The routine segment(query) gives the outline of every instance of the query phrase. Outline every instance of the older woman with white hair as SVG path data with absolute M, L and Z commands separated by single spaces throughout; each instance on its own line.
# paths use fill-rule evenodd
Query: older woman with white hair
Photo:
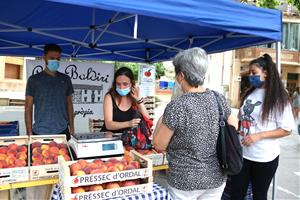
M 217 101 L 213 92 L 203 87 L 205 76 L 208 66 L 208 60 L 206 52 L 200 48 L 192 48 L 181 52 L 176 55 L 173 61 L 175 67 L 176 79 L 183 91 L 182 95 L 172 100 L 167 106 L 163 115 L 158 122 L 154 134 L 153 142 L 156 149 L 164 151 L 166 150 L 169 163 L 168 184 L 170 193 L 175 200 L 194 200 L 198 199 L 213 200 L 220 199 L 225 185 L 226 177 L 222 172 L 218 162 L 216 150 L 216 144 L 219 131 L 219 114 Z M 225 99 L 221 94 L 217 94 L 221 102 L 224 111 L 228 120 L 228 123 L 237 127 L 237 118 L 231 115 L 231 110 Z

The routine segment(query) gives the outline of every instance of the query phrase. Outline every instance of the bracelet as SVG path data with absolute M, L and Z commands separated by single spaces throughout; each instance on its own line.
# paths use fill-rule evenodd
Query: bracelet
M 144 102 L 144 99 L 142 97 L 141 99 L 137 100 L 137 104 L 140 104 Z

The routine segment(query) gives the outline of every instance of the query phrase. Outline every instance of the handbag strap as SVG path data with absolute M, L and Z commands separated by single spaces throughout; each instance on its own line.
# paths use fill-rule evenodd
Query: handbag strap
M 214 95 L 218 105 L 219 115 L 219 126 L 220 130 L 219 132 L 219 136 L 221 139 L 222 157 L 222 162 L 221 167 L 224 169 L 228 168 L 227 160 L 226 155 L 226 151 L 225 134 L 225 129 L 226 121 L 222 106 L 221 105 L 220 98 L 218 94 L 214 91 L 212 91 Z

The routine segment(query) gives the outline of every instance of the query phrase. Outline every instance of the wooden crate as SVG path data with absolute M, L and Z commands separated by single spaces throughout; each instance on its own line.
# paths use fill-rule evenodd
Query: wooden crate
M 0 185 L 1 185 L 18 182 L 27 181 L 29 180 L 29 168 L 27 165 L 26 167 L 22 167 L 10 168 L 0 169 Z M 8 137 L 0 137 L 0 146 L 7 146 L 10 144 L 15 143 L 18 145 L 26 145 L 27 147 L 27 158 L 29 161 L 29 151 L 28 140 L 28 136 L 12 136 Z
M 148 192 L 152 191 L 152 185 L 153 181 L 152 172 L 152 161 L 135 151 L 131 151 L 130 155 L 134 160 L 139 162 L 143 168 L 132 170 L 113 172 L 95 174 L 91 174 L 80 176 L 71 176 L 69 166 L 77 161 L 70 161 L 68 162 L 64 161 L 63 157 L 59 156 L 59 164 L 60 168 L 59 177 L 61 189 L 64 199 L 85 199 L 91 196 L 96 199 L 104 199 L 118 197 L 135 194 Z M 109 189 L 91 192 L 76 193 L 74 194 L 71 193 L 71 188 L 82 186 L 86 186 L 114 182 L 132 180 L 136 179 L 143 179 L 145 182 L 142 184 L 114 189 Z M 121 159 L 124 157 L 114 157 L 117 159 Z M 107 160 L 111 158 L 107 158 L 102 160 Z M 86 160 L 89 161 L 94 161 L 92 160 Z
M 52 164 L 35 166 L 31 166 L 31 155 L 29 156 L 30 163 L 29 167 L 30 173 L 30 180 L 36 180 L 47 179 L 58 178 L 59 166 L 58 164 Z M 30 145 L 35 142 L 40 142 L 44 144 L 48 144 L 52 141 L 54 141 L 58 143 L 62 143 L 66 144 L 69 155 L 72 161 L 73 159 L 73 158 L 69 147 L 65 135 L 33 135 L 35 136 L 30 136 L 29 143 Z
M 164 161 L 164 154 L 162 153 L 158 153 L 157 151 L 153 150 L 148 150 L 151 151 L 151 154 L 147 153 L 149 154 L 143 154 L 142 151 L 146 151 L 144 150 L 140 150 L 141 152 L 140 152 L 143 156 L 152 160 L 153 167 L 154 166 L 158 166 L 163 165 Z

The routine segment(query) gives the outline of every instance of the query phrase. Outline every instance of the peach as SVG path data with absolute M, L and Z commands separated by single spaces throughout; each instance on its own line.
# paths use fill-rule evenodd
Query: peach
M 59 152 L 59 148 L 55 146 L 51 146 L 53 147 L 50 147 L 49 151 L 53 153 L 58 154 Z
M 41 154 L 42 153 L 42 149 L 40 147 L 36 147 L 32 150 L 32 154 L 38 154 L 36 153 Z
M 78 162 L 81 166 L 81 168 L 83 168 L 87 166 L 88 162 L 85 160 L 79 160 Z
M 119 169 L 114 166 L 110 166 L 112 167 L 109 167 L 107 171 L 110 172 L 116 172 L 121 171 Z
M 41 147 L 42 150 L 48 150 L 49 149 L 49 145 L 45 144 L 42 144 Z
M 35 142 L 31 144 L 32 149 L 36 148 L 37 147 L 41 147 L 42 144 L 39 142 Z
M 99 167 L 96 163 L 88 163 L 87 166 L 88 167 L 92 169 L 95 169 Z
M 108 162 L 116 163 L 120 161 L 114 158 L 112 158 L 107 161 Z
M 27 154 L 23 152 L 19 152 L 18 154 L 17 152 L 16 158 L 22 160 L 24 160 L 24 162 L 27 158 Z
M 15 162 L 16 167 L 25 167 L 26 165 L 26 161 L 25 160 L 17 159 Z
M 103 166 L 100 167 L 100 168 L 92 170 L 91 173 L 92 174 L 104 173 L 108 172 L 108 168 L 107 167 L 103 165 Z
M 38 160 L 36 162 L 35 160 L 32 164 L 32 166 L 37 166 L 45 164 L 41 161 L 39 160 Z
M 17 150 L 18 152 L 22 152 L 27 153 L 27 147 L 23 145 L 19 146 L 18 145 Z
M 132 180 L 128 180 L 130 181 L 125 181 L 122 183 L 122 187 L 132 186 L 137 185 L 136 181 Z
M 52 159 L 49 157 L 45 157 L 43 160 L 44 163 L 47 164 L 52 164 L 53 163 L 53 159 Z
M 100 185 L 93 185 L 89 187 L 89 191 L 96 191 L 103 190 L 104 189 L 102 185 L 98 184 Z
M 60 143 L 57 145 L 59 149 L 63 149 L 61 148 L 67 149 L 67 147 L 64 143 Z
M 119 171 L 123 171 L 125 166 L 120 162 L 121 163 L 116 163 L 114 167 L 118 169 Z
M 6 163 L 4 161 L 0 160 L 0 169 L 5 168 Z
M 12 150 L 17 150 L 18 145 L 14 143 L 12 143 L 8 145 L 8 148 Z
M 51 141 L 49 144 L 49 147 L 58 147 L 58 145 L 55 141 Z
M 8 156 L 6 159 L 7 166 L 8 165 L 12 165 L 12 167 L 15 163 L 16 159 L 14 156 Z
M 68 153 L 68 151 L 64 148 L 61 149 L 60 148 L 58 154 L 61 155 L 67 155 Z
M 106 189 L 109 189 L 120 188 L 120 185 L 118 183 L 112 182 L 107 184 L 106 185 Z
M 7 151 L 7 155 L 10 156 L 11 155 L 12 156 L 16 156 L 17 152 L 16 150 L 10 149 Z
M 58 162 L 58 157 L 52 157 L 53 162 L 51 163 L 53 164 L 57 164 Z
M 76 171 L 71 175 L 76 176 L 82 176 L 87 174 L 82 170 L 77 170 L 79 171 Z
M 136 169 L 135 166 L 131 165 L 127 165 L 124 169 L 125 170 L 132 170 Z
M 2 160 L 6 160 L 7 156 L 6 154 L 0 153 L 0 162 Z
M 72 193 L 81 193 L 85 192 L 85 189 L 82 187 L 75 187 L 77 188 L 72 188 Z
M 32 155 L 32 161 L 42 161 L 43 160 L 43 156 L 41 154 L 37 153 L 37 154 Z
M 1 146 L 3 147 L 0 147 L 0 154 L 6 154 L 8 150 L 9 149 L 5 146 Z
M 128 164 L 132 165 L 137 169 L 141 168 L 140 167 L 140 163 L 136 161 L 132 161 Z
M 110 162 L 105 162 L 105 166 L 109 167 L 107 168 L 114 166 L 114 163 Z
M 63 155 L 63 156 L 65 160 L 66 161 L 70 161 L 72 159 L 67 155 Z
M 70 165 L 70 170 L 72 175 L 75 171 L 81 170 L 81 165 L 78 163 L 72 163 L 74 164 Z
M 93 169 L 89 167 L 85 167 L 84 169 L 83 167 L 83 171 L 86 173 L 84 174 L 90 174 Z
M 43 150 L 42 153 L 43 157 L 50 157 L 50 153 L 49 150 Z
M 98 167 L 102 166 L 104 162 L 103 161 L 99 159 L 96 159 L 92 162 L 96 164 L 97 164 Z

